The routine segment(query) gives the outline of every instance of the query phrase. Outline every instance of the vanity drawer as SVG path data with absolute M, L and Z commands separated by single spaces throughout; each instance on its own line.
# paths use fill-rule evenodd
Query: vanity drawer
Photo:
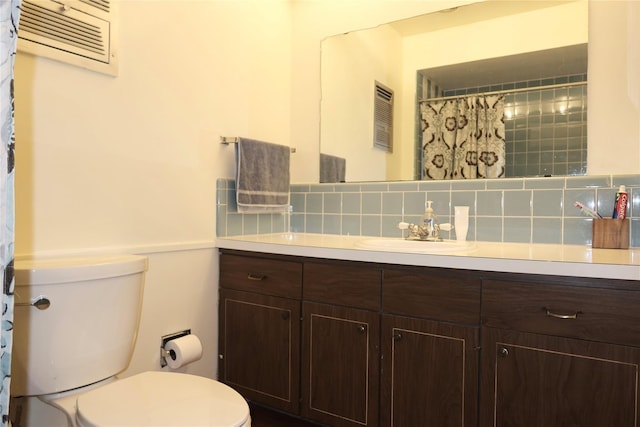
M 354 263 L 327 263 L 305 262 L 304 269 L 303 299 L 313 301 L 379 311 L 380 307 L 381 281 L 381 268 L 369 265 Z
M 480 318 L 480 307 L 481 281 L 475 278 L 429 272 L 422 270 L 401 270 L 385 269 L 383 285 L 383 312 L 389 313 L 420 317 L 443 321 L 468 324 L 479 324 Z
M 482 300 L 483 298 L 482 317 L 483 326 L 511 329 L 521 331 L 627 345 L 640 346 L 640 291 L 540 284 L 495 280 L 487 280 L 483 282 Z
M 220 287 L 291 298 L 300 299 L 302 292 L 302 263 L 293 261 L 224 254 L 220 255 Z

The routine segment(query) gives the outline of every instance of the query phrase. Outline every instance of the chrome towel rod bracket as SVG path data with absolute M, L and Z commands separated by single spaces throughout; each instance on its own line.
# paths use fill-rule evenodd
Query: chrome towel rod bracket
M 221 136 L 220 139 L 221 144 L 227 145 L 232 144 L 237 144 L 240 138 L 238 137 L 229 137 Z M 296 153 L 296 148 L 292 147 L 290 149 L 291 153 Z

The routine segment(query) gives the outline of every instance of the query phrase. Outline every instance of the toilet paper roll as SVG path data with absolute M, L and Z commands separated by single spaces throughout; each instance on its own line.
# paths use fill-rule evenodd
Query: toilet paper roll
M 172 369 L 176 369 L 198 360 L 202 357 L 202 346 L 199 339 L 196 335 L 191 334 L 169 341 L 163 348 L 169 352 L 165 358 L 168 366 Z

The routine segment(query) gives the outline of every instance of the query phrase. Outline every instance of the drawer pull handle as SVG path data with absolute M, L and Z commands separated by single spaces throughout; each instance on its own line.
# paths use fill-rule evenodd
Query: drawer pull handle
M 554 312 L 551 308 L 546 307 L 542 308 L 546 311 L 546 316 L 561 319 L 577 319 L 578 315 L 583 313 L 581 311 L 577 311 L 571 314 L 563 314 Z
M 248 274 L 247 278 L 250 280 L 257 281 L 261 281 L 265 279 L 266 277 L 266 275 L 256 274 L 252 273 L 248 273 Z

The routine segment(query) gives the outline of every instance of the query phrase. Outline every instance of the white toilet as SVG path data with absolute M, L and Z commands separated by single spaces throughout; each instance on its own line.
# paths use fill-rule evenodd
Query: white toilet
M 147 257 L 132 255 L 115 255 L 98 257 L 20 260 L 15 261 L 15 300 L 11 390 L 12 397 L 33 396 L 65 412 L 70 427 L 118 426 L 194 426 L 249 427 L 251 423 L 248 404 L 235 390 L 214 380 L 194 375 L 161 371 L 146 372 L 121 379 L 114 376 L 127 368 L 135 344 L 140 314 Z

